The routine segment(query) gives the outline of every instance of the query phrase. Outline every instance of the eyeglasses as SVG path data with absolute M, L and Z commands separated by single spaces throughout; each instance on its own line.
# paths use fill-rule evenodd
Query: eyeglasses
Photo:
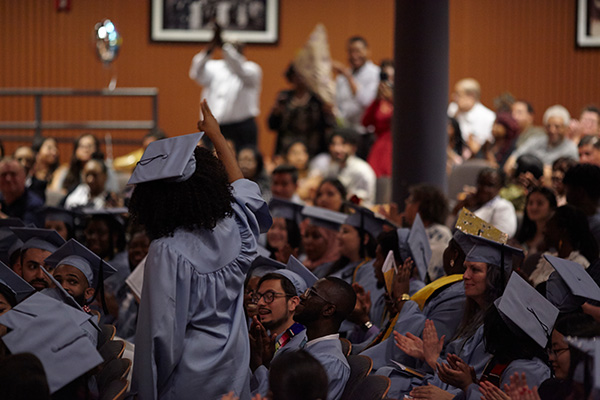
M 318 297 L 324 301 L 328 303 L 333 304 L 332 302 L 326 299 L 317 292 L 312 288 L 309 288 L 304 292 L 303 297 L 306 298 L 311 297 L 309 296 L 314 295 Z
M 263 299 L 264 303 L 269 304 L 270 304 L 276 299 L 274 298 L 283 297 L 287 297 L 288 295 L 284 293 L 277 293 L 273 291 L 268 291 L 262 294 L 257 292 L 252 295 L 252 300 L 254 303 L 258 303 L 261 298 Z
M 548 349 L 548 354 L 549 356 L 554 355 L 555 358 L 558 358 L 559 355 L 568 350 L 569 350 L 568 346 L 567 348 L 555 349 Z

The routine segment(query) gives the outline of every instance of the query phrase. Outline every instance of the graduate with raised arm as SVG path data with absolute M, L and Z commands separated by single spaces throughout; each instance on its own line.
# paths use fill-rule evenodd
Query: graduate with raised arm
M 228 146 L 207 104 L 204 100 L 201 106 L 203 118 L 197 125 L 215 145 L 217 158 L 209 150 L 197 147 L 202 132 L 154 142 L 147 149 L 133 173 L 130 184 L 137 184 L 130 201 L 130 211 L 135 221 L 143 225 L 152 240 L 147 258 L 135 341 L 136 349 L 132 386 L 141 400 L 154 399 L 219 399 L 231 390 L 243 400 L 250 399 L 249 374 L 250 349 L 243 300 L 244 277 L 257 253 L 257 236 L 269 228 L 271 220 L 267 205 L 261 197 L 259 187 L 243 177 L 232 151 Z

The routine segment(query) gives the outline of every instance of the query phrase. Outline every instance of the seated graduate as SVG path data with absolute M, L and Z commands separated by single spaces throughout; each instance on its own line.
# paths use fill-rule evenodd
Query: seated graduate
M 427 274 L 427 268 L 431 255 L 428 238 L 423 224 L 418 214 L 414 218 L 411 228 L 401 228 L 391 232 L 384 232 L 379 235 L 379 243 L 376 249 L 376 256 L 373 265 L 377 289 L 387 289 L 381 292 L 379 296 L 373 297 L 358 284 L 354 282 L 353 287 L 357 294 L 357 304 L 349 319 L 356 324 L 348 339 L 357 344 L 353 347 L 353 351 L 360 352 L 378 335 L 381 328 L 387 325 L 385 310 L 385 292 L 392 292 L 385 285 L 385 276 L 383 269 L 385 263 L 384 258 L 389 262 L 385 265 L 386 271 L 398 264 L 409 271 L 406 281 L 410 283 L 407 288 L 402 287 L 403 292 L 397 293 L 396 298 L 404 296 L 409 297 L 423 287 L 423 281 Z M 392 272 L 387 274 L 390 281 L 392 280 Z
M 546 224 L 545 235 L 545 240 L 547 245 L 550 250 L 543 253 L 535 268 L 529 277 L 529 281 L 542 293 L 545 293 L 545 288 L 546 282 L 550 275 L 554 270 L 545 257 L 547 255 L 556 256 L 562 259 L 573 261 L 579 264 L 586 268 L 594 261 L 598 258 L 599 251 L 598 246 L 588 226 L 587 220 L 583 212 L 570 205 L 567 205 L 557 208 L 556 211 Z
M 303 205 L 290 201 L 278 198 L 273 198 L 269 203 L 269 209 L 273 218 L 273 224 L 266 235 L 266 248 L 271 252 L 269 257 L 285 264 L 291 255 L 299 257 L 301 250 L 301 235 L 299 226 L 301 221 L 301 212 Z
M 243 399 L 250 399 L 250 349 L 243 303 L 243 285 L 246 274 L 257 251 L 257 237 L 270 227 L 272 221 L 257 184 L 244 179 L 235 158 L 207 104 L 204 100 L 201 106 L 203 118 L 198 124 L 214 145 L 218 158 L 209 150 L 197 147 L 201 133 L 166 139 L 150 143 L 129 182 L 136 185 L 130 203 L 130 211 L 134 222 L 144 226 L 152 240 L 147 258 L 135 340 L 136 347 L 131 390 L 137 391 L 139 399 L 197 399 L 200 392 L 203 399 L 218 399 L 230 390 Z
M 82 210 L 87 217 L 84 233 L 85 240 L 84 245 L 104 261 L 108 262 L 117 272 L 106 279 L 104 284 L 108 309 L 103 318 L 103 323 L 113 323 L 118 317 L 119 307 L 126 294 L 126 288 L 125 281 L 131 272 L 128 260 L 128 254 L 125 248 L 126 242 L 123 216 L 128 209 L 122 208 L 113 208 L 97 209 L 87 208 Z
M 40 213 L 44 222 L 44 228 L 56 230 L 65 241 L 74 238 L 75 234 L 75 222 L 79 214 L 73 211 L 72 211 L 57 207 L 48 207 L 43 208 Z
M 346 220 L 347 214 L 320 207 L 312 206 L 305 206 L 302 210 L 302 215 L 305 219 L 302 223 L 304 230 L 302 234 L 302 242 L 306 257 L 302 263 L 313 272 L 318 277 L 322 279 L 330 268 L 333 262 L 340 258 L 339 247 L 338 234 L 340 227 Z
M 340 399 L 350 375 L 350 368 L 342 350 L 338 332 L 342 323 L 354 309 L 356 297 L 351 285 L 339 278 L 333 277 L 327 277 L 319 280 L 300 297 L 300 302 L 295 311 L 294 320 L 306 327 L 307 344 L 303 348 L 321 363 L 327 373 L 329 384 L 327 400 L 333 400 Z
M 250 327 L 254 316 L 258 315 L 258 306 L 253 300 L 255 294 L 258 288 L 258 283 L 263 276 L 280 268 L 280 263 L 267 257 L 271 253 L 260 245 L 258 247 L 258 256 L 254 259 L 244 281 L 244 309 L 246 316 L 248 328 Z
M 21 323 L 25 320 L 30 320 L 46 313 L 51 313 L 58 309 L 63 314 L 68 315 L 79 327 L 81 333 L 85 335 L 95 347 L 98 342 L 98 336 L 99 328 L 95 322 L 93 316 L 85 312 L 75 301 L 46 270 L 40 267 L 43 272 L 50 283 L 50 287 L 38 292 L 18 275 L 4 264 L 0 263 L 0 279 L 5 285 L 9 287 L 14 295 L 15 303 L 2 317 L 5 322 L 1 323 L 6 326 L 15 326 Z
M 296 308 L 300 301 L 299 296 L 317 281 L 316 277 L 293 256 L 289 260 L 287 265 L 281 264 L 276 271 L 266 274 L 260 279 L 254 300 L 258 307 L 258 315 L 254 317 L 250 332 L 251 355 L 250 366 L 254 374 L 252 384 L 253 394 L 260 393 L 266 397 L 268 377 L 267 371 L 272 360 L 286 352 L 297 350 L 307 342 L 305 327 L 293 319 Z
M 47 229 L 27 228 L 11 228 L 16 235 L 23 243 L 20 252 L 20 261 L 15 271 L 20 276 L 38 291 L 51 287 L 51 283 L 47 276 L 42 269 L 51 270 L 46 264 L 44 260 L 66 242 L 56 231 Z
M 483 336 L 483 321 L 485 313 L 495 300 L 502 295 L 508 276 L 512 270 L 513 259 L 522 261 L 522 251 L 503 244 L 481 237 L 469 235 L 472 245 L 465 258 L 465 271 L 463 278 L 466 299 L 463 319 L 459 327 L 445 349 L 445 354 L 456 354 L 473 367 L 477 376 L 481 375 L 490 357 L 485 350 Z M 422 335 L 422 339 L 413 335 L 394 333 L 397 346 L 407 355 L 417 360 L 414 366 L 432 374 L 412 374 L 390 361 L 392 367 L 383 367 L 377 370 L 377 374 L 389 376 L 392 382 L 389 396 L 397 398 L 409 393 L 414 386 L 421 386 L 432 380 L 438 380 L 440 386 L 444 385 L 436 374 L 436 364 L 443 361 L 442 351 L 446 337 L 439 338 L 434 323 L 426 320 Z M 459 389 L 449 389 L 457 394 Z
M 537 386 L 550 377 L 550 370 L 548 366 L 548 357 L 545 349 L 549 341 L 551 332 L 559 312 L 557 309 L 516 273 L 513 273 L 502 297 L 488 310 L 484 319 L 484 339 L 486 352 L 492 356 L 481 375 L 473 376 L 471 367 L 459 357 L 453 354 L 447 354 L 447 363 L 437 363 L 437 374 L 444 383 L 462 390 L 455 399 L 481 400 L 481 392 L 478 383 L 487 381 L 499 388 L 509 384 L 515 373 L 519 375 L 525 374 L 528 383 Z M 434 389 L 422 387 L 413 389 L 411 393 L 420 398 L 420 392 Z M 425 398 L 435 399 L 444 398 L 444 394 L 440 391 L 431 394 Z
M 71 239 L 44 260 L 53 270 L 53 276 L 65 290 L 68 294 L 72 296 L 77 303 L 84 308 L 90 304 L 98 294 L 103 297 L 103 291 L 104 279 L 116 272 L 115 269 L 92 252 L 74 239 Z
M 366 208 L 354 206 L 355 213 L 347 216 L 338 233 L 338 240 L 340 251 L 340 258 L 331 265 L 325 275 L 340 278 L 354 286 L 357 293 L 365 293 L 369 292 L 372 299 L 378 299 L 383 296 L 384 291 L 382 287 L 378 287 L 376 278 L 372 266 L 377 243 L 375 239 L 384 229 L 384 225 L 393 225 Z M 355 322 L 346 321 L 342 326 L 340 333 L 346 336 L 354 329 Z
M 374 370 L 384 366 L 393 359 L 409 366 L 415 366 L 414 360 L 395 346 L 393 332 L 418 337 L 422 334 L 426 320 L 432 321 L 439 335 L 450 337 L 454 336 L 462 320 L 465 309 L 465 295 L 463 279 L 465 254 L 471 249 L 472 242 L 465 233 L 457 229 L 444 252 L 444 268 L 446 276 L 438 279 L 411 296 L 405 295 L 409 287 L 410 271 L 406 271 L 411 265 L 403 265 L 393 279 L 392 289 L 387 302 L 388 321 L 379 334 L 368 346 L 363 354 L 369 356 L 373 361 Z M 384 279 L 381 269 L 376 269 L 376 273 Z M 382 241 L 382 247 L 386 241 Z

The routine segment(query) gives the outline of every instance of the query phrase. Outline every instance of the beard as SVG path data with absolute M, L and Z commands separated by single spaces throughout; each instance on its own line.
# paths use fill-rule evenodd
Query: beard
M 262 325 L 267 329 L 272 331 L 276 330 L 289 322 L 290 318 L 290 312 L 288 311 L 281 317 L 276 319 L 272 319 L 269 321 L 263 322 L 261 321 Z

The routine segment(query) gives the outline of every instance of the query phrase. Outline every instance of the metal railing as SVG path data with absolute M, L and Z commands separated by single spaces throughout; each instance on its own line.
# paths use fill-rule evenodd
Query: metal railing
M 19 96 L 34 96 L 34 121 L 0 121 L 0 131 L 5 130 L 34 130 L 34 138 L 41 137 L 43 131 L 60 129 L 73 130 L 98 130 L 105 129 L 112 130 L 153 129 L 158 127 L 158 89 L 149 87 L 143 88 L 117 88 L 113 90 L 107 89 L 93 90 L 65 88 L 0 88 L 0 97 Z M 60 97 L 150 97 L 152 101 L 151 111 L 152 115 L 152 120 L 96 120 L 74 121 L 43 121 L 42 117 L 43 101 L 45 97 Z M 112 144 L 139 144 L 139 140 L 114 138 Z M 0 135 L 3 141 L 22 141 L 25 137 L 18 135 Z M 56 138 L 60 141 L 69 141 L 69 138 Z

